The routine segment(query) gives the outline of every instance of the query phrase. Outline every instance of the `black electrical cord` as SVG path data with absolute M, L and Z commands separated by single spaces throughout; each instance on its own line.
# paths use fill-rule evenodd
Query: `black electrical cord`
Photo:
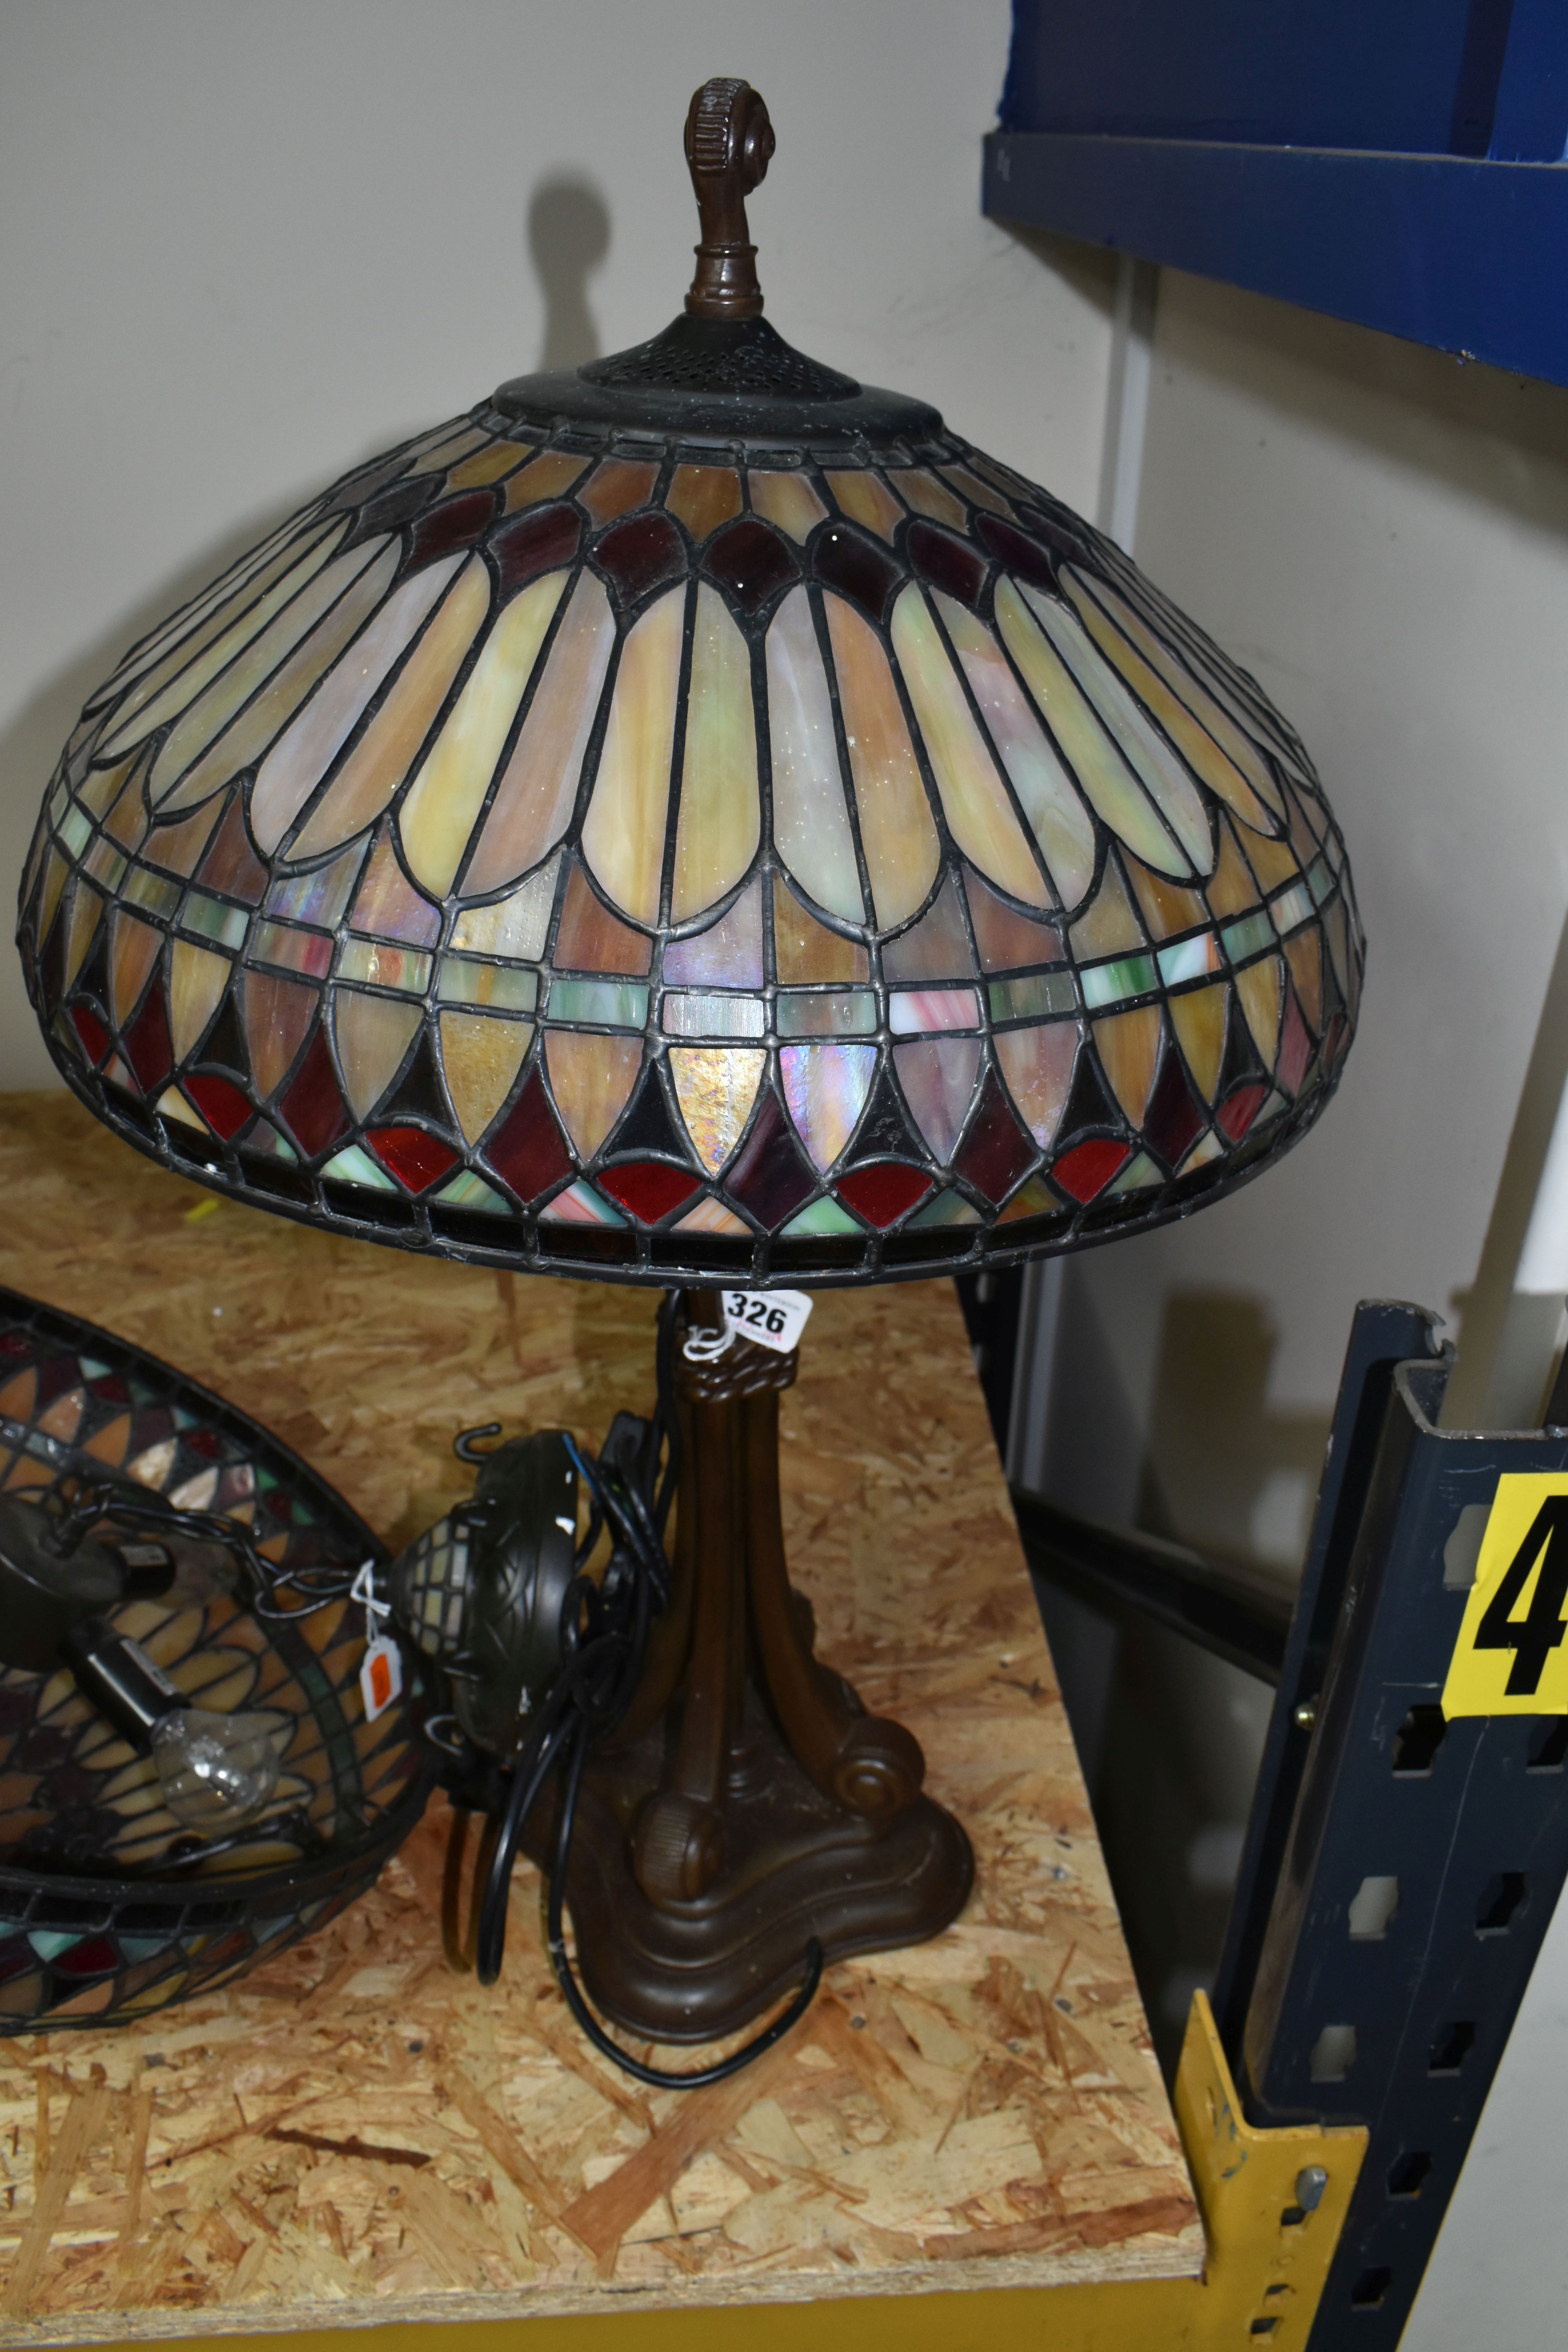
M 660 1309 L 658 1351 L 658 1404 L 638 1448 L 637 1476 L 626 1476 L 617 1463 L 585 1455 L 569 1437 L 566 1447 L 591 1498 L 589 1521 L 562 1609 L 563 1666 L 513 1770 L 508 1798 L 482 1875 L 472 1943 L 474 1971 L 483 1985 L 496 1981 L 503 1960 L 510 1883 L 523 1828 L 552 1771 L 560 1776 L 549 1873 L 546 1943 L 556 1980 L 577 2024 L 595 2048 L 636 2080 L 652 2088 L 698 2088 L 729 2079 L 785 2035 L 808 2009 L 820 1982 L 825 1955 L 816 1937 L 806 1942 L 803 1983 L 783 2011 L 743 2047 L 707 2067 L 677 2073 L 652 2068 L 620 2047 L 593 2016 L 564 1945 L 564 1906 L 571 1846 L 582 1780 L 591 1747 L 621 1720 L 640 1683 L 652 1622 L 668 1602 L 668 1573 L 662 1538 L 679 1475 L 679 1422 L 674 1402 L 675 1296 L 670 1294 Z M 584 1572 L 602 1530 L 611 1536 L 611 1559 L 597 1584 Z

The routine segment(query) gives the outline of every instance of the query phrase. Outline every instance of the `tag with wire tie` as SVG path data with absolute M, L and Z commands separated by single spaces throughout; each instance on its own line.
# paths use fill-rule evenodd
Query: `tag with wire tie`
M 367 1723 L 374 1721 L 402 1694 L 403 1683 L 401 1653 L 395 1642 L 377 1631 L 377 1620 L 391 1615 L 390 1603 L 379 1598 L 374 1591 L 374 1562 L 367 1559 L 360 1568 L 351 1591 L 351 1600 L 363 1605 L 366 1620 L 366 1651 L 361 1664 L 359 1678 Z

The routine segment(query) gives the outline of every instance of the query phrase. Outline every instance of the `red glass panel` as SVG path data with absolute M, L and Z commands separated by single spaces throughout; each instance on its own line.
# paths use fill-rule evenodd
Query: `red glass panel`
M 818 578 L 845 596 L 872 620 L 879 623 L 889 594 L 904 574 L 886 551 L 849 526 L 835 523 L 821 533 L 815 545 L 815 566 Z
M 173 1067 L 174 1056 L 163 988 L 155 980 L 137 1017 L 122 1038 L 123 1052 L 144 1092 L 151 1092 L 165 1085 Z
M 69 1017 L 90 1064 L 95 1066 L 101 1062 L 109 1050 L 110 1041 L 108 1032 L 99 1018 L 86 1006 L 78 1004 L 71 1007 Z
M 1111 1139 L 1091 1139 L 1064 1155 L 1050 1170 L 1052 1181 L 1083 1205 L 1091 1202 L 1113 1178 L 1131 1155 L 1127 1144 Z
M 365 1141 L 381 1163 L 412 1193 L 421 1193 L 450 1171 L 460 1156 L 450 1144 L 423 1128 L 395 1126 L 366 1130 Z
M 626 603 L 634 602 L 658 583 L 680 575 L 687 567 L 686 547 L 676 526 L 663 512 L 636 516 L 605 532 L 594 551 L 594 560 L 608 575 Z
M 570 563 L 578 550 L 581 526 L 575 512 L 565 505 L 551 505 L 522 515 L 502 526 L 489 541 L 488 551 L 500 568 L 499 599 L 505 600 L 525 583 L 541 573 Z
M 1241 1141 L 1250 1127 L 1269 1090 L 1266 1084 L 1255 1082 L 1244 1086 L 1229 1096 L 1216 1114 L 1216 1124 L 1232 1144 Z
M 756 613 L 778 592 L 800 575 L 799 560 L 779 534 L 753 515 L 737 520 L 715 537 L 703 555 L 701 568 L 727 589 L 747 613 Z
M 686 1170 L 657 1162 L 635 1162 L 602 1170 L 597 1180 L 599 1188 L 629 1210 L 641 1223 L 655 1223 L 700 1189 L 700 1180 Z
M 529 1202 L 573 1172 L 573 1165 L 536 1065 L 508 1118 L 485 1150 L 489 1163 L 521 1200 Z
M 56 1972 L 75 1976 L 98 1975 L 113 1970 L 118 1964 L 118 1955 L 114 1944 L 106 1937 L 99 1936 L 84 1939 L 55 1956 L 50 1965 Z
M 835 1189 L 840 1198 L 852 1209 L 880 1229 L 890 1225 L 915 1205 L 931 1189 L 931 1179 L 924 1171 L 895 1163 L 879 1163 L 852 1170 L 838 1179 Z
M 278 1105 L 292 1133 L 308 1156 L 316 1157 L 325 1152 L 343 1136 L 352 1123 L 342 1098 L 324 1027 L 318 1029 L 299 1072 Z
M 994 1068 L 988 1068 L 965 1141 L 953 1162 L 955 1172 L 998 1204 L 1008 1193 L 1037 1156 L 1033 1141 L 1022 1129 L 1009 1107 Z
M 928 520 L 916 520 L 910 528 L 907 541 L 908 555 L 921 579 L 960 602 L 972 607 L 977 604 L 988 566 L 972 546 Z
M 495 496 L 486 488 L 467 492 L 444 501 L 423 516 L 415 527 L 405 570 L 409 572 L 442 557 L 468 547 L 483 535 L 495 512 Z
M 251 1116 L 252 1107 L 245 1096 L 227 1079 L 210 1072 L 187 1077 L 184 1088 L 216 1133 L 226 1140 L 230 1139 Z

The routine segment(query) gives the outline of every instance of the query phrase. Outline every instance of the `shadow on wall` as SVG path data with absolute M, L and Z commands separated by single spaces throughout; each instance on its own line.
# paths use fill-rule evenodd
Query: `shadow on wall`
M 527 228 L 529 248 L 544 299 L 545 320 L 538 365 L 541 370 L 572 370 L 600 355 L 602 345 L 587 296 L 588 279 L 604 262 L 611 243 L 611 218 L 601 193 L 586 177 L 563 173 L 542 181 L 535 190 L 529 207 Z
M 1220 1950 L 1273 1692 L 1267 1686 L 1131 1612 L 1102 1611 L 1047 1590 L 1042 1610 L 1158 2055 L 1172 2074 L 1194 1988 L 1210 1985 Z M 1326 1415 L 1273 1409 L 1267 1393 L 1279 1336 L 1257 1299 L 1233 1293 L 1176 1292 L 1165 1304 L 1146 1426 L 1121 1384 L 1111 1337 L 1100 1328 L 1089 1286 L 1068 1278 L 1043 1484 L 1053 1501 L 1095 1517 L 1135 1523 L 1229 1563 L 1295 1580 L 1304 1551 L 1328 1429 Z

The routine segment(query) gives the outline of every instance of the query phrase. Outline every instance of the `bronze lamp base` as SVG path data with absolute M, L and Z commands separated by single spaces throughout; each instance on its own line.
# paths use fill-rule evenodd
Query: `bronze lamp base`
M 594 1753 L 579 1801 L 566 1894 L 588 1996 L 624 2031 L 663 2042 L 710 2041 L 739 2030 L 800 1981 L 805 1943 L 815 1936 L 827 1959 L 925 1940 L 948 1926 L 966 1900 L 973 1877 L 973 1852 L 958 1822 L 921 1792 L 925 1759 L 901 1725 L 867 1714 L 848 1685 L 815 1657 L 811 1606 L 788 1582 L 778 1486 L 778 1393 L 795 1380 L 798 1360 L 736 1337 L 721 1353 L 687 1353 L 688 1339 L 724 1330 L 717 1293 L 686 1292 L 675 1335 L 681 1453 L 670 1604 L 655 1629 L 639 1692 L 614 1739 Z M 525 1843 L 538 1860 L 548 1843 L 536 1819 Z

